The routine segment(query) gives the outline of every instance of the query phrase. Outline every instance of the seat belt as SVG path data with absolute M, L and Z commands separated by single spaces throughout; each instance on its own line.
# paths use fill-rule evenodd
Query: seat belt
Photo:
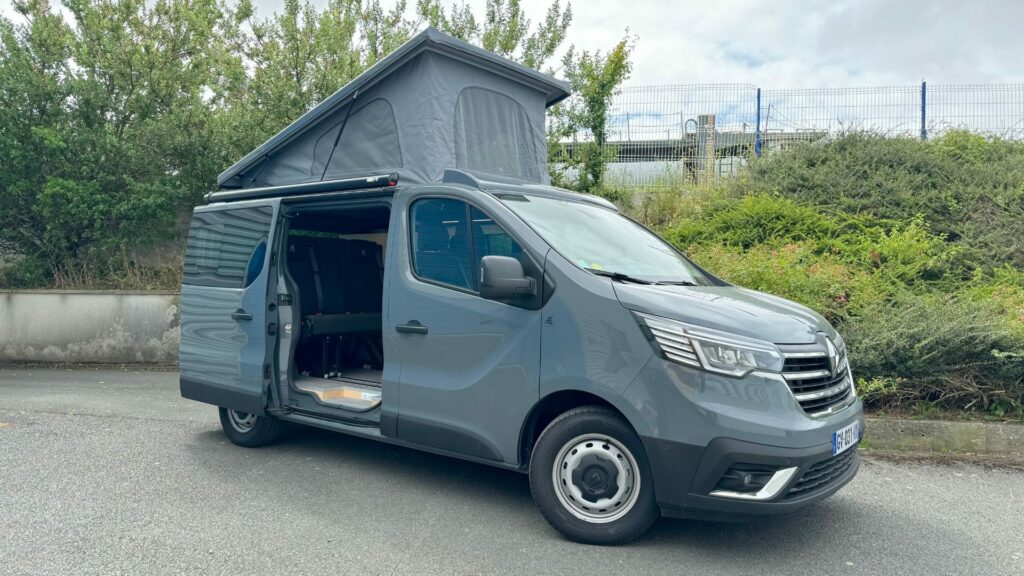
M 319 268 L 313 247 L 311 244 L 306 246 L 310 258 L 312 271 L 314 278 L 317 300 L 316 313 L 319 314 L 322 312 L 323 304 L 323 294 Z

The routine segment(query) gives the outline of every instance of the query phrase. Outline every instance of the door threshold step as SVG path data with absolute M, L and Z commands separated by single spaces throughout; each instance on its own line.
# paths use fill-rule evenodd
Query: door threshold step
M 295 381 L 295 387 L 299 390 L 311 394 L 319 400 L 322 404 L 354 411 L 363 412 L 377 408 L 381 403 L 381 387 L 342 379 L 327 379 L 311 377 L 303 377 Z

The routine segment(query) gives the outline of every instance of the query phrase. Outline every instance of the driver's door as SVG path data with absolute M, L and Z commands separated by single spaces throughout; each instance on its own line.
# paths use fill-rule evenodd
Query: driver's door
M 486 255 L 518 256 L 522 247 L 487 213 L 457 197 L 419 197 L 405 207 L 400 221 L 411 241 L 394 244 L 399 250 L 388 298 L 388 319 L 385 329 L 393 332 L 393 359 L 400 363 L 399 402 L 397 436 L 403 440 L 492 461 L 517 462 L 518 440 L 522 422 L 538 397 L 541 320 L 540 310 L 518 307 L 480 297 L 478 282 L 479 260 Z

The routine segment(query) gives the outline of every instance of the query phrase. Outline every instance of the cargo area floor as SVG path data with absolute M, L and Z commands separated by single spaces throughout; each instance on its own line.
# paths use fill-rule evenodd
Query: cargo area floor
M 370 410 L 379 406 L 381 402 L 381 389 L 380 385 L 382 372 L 378 370 L 360 369 L 346 369 L 339 372 L 332 374 L 330 378 L 322 378 L 307 376 L 301 377 L 294 381 L 295 388 L 313 395 L 322 403 L 326 405 L 362 412 Z

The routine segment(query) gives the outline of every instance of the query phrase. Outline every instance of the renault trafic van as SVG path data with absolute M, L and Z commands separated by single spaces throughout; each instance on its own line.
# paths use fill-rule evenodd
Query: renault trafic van
M 181 395 L 218 406 L 225 435 L 239 446 L 257 447 L 277 440 L 286 424 L 302 424 L 524 472 L 543 517 L 571 540 L 605 544 L 625 542 L 642 534 L 659 516 L 737 519 L 792 512 L 835 493 L 856 475 L 863 420 L 842 338 L 819 314 L 790 301 L 732 285 L 705 270 L 604 200 L 546 185 L 543 108 L 569 94 L 563 83 L 428 29 L 221 175 L 220 188 L 195 210 L 187 240 L 181 301 Z

